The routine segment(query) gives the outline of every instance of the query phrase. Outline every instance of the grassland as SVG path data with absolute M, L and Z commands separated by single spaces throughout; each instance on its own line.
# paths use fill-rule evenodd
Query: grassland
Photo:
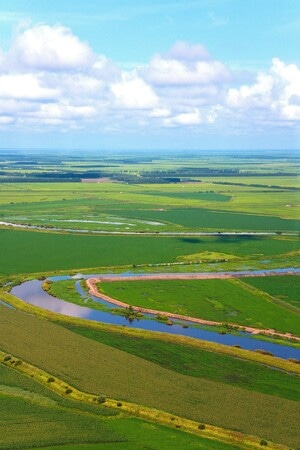
M 0 237 L 2 245 L 0 257 L 0 272 L 4 275 L 64 270 L 79 270 L 85 268 L 104 266 L 150 264 L 177 262 L 179 256 L 209 252 L 215 252 L 235 255 L 244 259 L 238 265 L 234 262 L 234 267 L 244 267 L 245 261 L 255 265 L 260 264 L 268 268 L 272 264 L 266 264 L 262 261 L 273 259 L 276 267 L 290 267 L 291 259 L 298 256 L 294 253 L 298 248 L 298 239 L 265 238 L 241 236 L 223 236 L 194 238 L 182 237 L 134 236 L 90 236 L 55 233 L 0 229 Z M 209 270 L 215 270 L 220 268 L 214 265 Z
M 296 445 L 298 432 L 298 406 L 296 402 L 275 396 L 255 392 L 210 380 L 180 374 L 119 350 L 91 340 L 73 333 L 39 318 L 0 306 L 0 346 L 3 350 L 29 362 L 65 380 L 72 385 L 84 391 L 145 405 L 195 420 L 220 426 L 229 429 L 239 430 L 247 434 L 254 434 L 274 441 L 292 446 Z
M 270 301 L 258 292 L 252 292 L 245 289 L 243 284 L 235 280 L 228 280 L 208 279 L 206 280 L 162 280 L 103 282 L 97 284 L 101 291 L 107 295 L 132 305 L 162 311 L 172 312 L 178 314 L 222 322 L 228 322 L 260 328 L 274 328 L 279 331 L 288 332 L 295 334 L 300 334 L 299 319 L 296 314 Z

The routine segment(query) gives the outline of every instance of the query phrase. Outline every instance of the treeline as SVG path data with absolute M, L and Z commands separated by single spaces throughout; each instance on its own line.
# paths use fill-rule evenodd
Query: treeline
M 212 184 L 225 185 L 244 186 L 249 187 L 275 189 L 286 190 L 291 191 L 289 190 L 300 191 L 300 187 L 290 186 L 270 185 L 253 183 L 247 184 L 249 183 L 233 182 L 229 182 L 213 181 Z
M 199 178 L 208 177 L 229 177 L 236 176 L 245 178 L 253 176 L 293 176 L 296 174 L 284 172 L 268 173 L 243 172 L 238 169 L 233 169 L 197 168 L 187 167 L 173 170 L 156 170 L 148 172 L 144 171 L 137 174 L 133 174 L 129 172 L 111 172 L 95 170 L 78 171 L 66 170 L 59 170 L 31 172 L 26 173 L 14 171 L 15 172 L 0 171 L 0 182 L 4 183 L 11 182 L 81 182 L 83 179 L 96 180 L 100 178 L 107 178 L 113 181 L 131 184 L 158 184 L 177 183 L 189 181 L 199 181 Z M 283 187 L 275 184 L 266 187 L 266 184 L 254 183 L 248 184 L 240 182 L 222 181 L 215 181 L 212 183 L 223 185 L 249 186 L 252 187 L 293 190 L 300 190 L 298 187 Z

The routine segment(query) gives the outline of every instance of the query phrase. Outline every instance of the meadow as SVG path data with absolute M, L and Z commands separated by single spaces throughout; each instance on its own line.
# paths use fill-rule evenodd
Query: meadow
M 243 283 L 236 279 L 231 280 L 207 279 L 205 280 L 152 280 L 107 282 L 103 281 L 97 285 L 100 291 L 109 296 L 135 306 L 162 311 L 171 312 L 182 315 L 201 318 L 221 322 L 227 322 L 247 326 L 251 326 L 259 328 L 274 328 L 278 331 L 289 332 L 300 335 L 299 318 L 296 314 L 264 297 L 261 292 L 252 292 L 246 289 Z
M 13 311 L 0 305 L 0 344 L 2 349 L 64 380 L 71 385 L 86 392 L 91 392 L 97 395 L 105 395 L 119 400 L 130 401 L 198 421 L 240 431 L 291 446 L 297 445 L 298 425 L 298 406 L 296 402 L 284 398 L 257 392 L 220 382 L 184 375 L 125 352 L 79 335 L 47 321 L 18 311 Z M 285 418 L 289 417 L 288 424 Z

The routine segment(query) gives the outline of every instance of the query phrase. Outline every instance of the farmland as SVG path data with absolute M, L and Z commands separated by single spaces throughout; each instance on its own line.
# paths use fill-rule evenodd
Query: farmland
M 92 152 L 87 156 L 56 152 L 0 152 L 0 299 L 12 305 L 12 309 L 0 303 L 0 350 L 20 363 L 2 362 L 0 368 L 0 448 L 60 448 L 66 450 L 113 448 L 123 450 L 150 448 L 161 450 L 174 448 L 227 450 L 241 448 L 260 448 L 266 441 L 269 448 L 289 448 L 298 446 L 299 368 L 297 362 L 238 348 L 124 326 L 97 324 L 36 308 L 20 301 L 9 293 L 11 287 L 23 281 L 57 275 L 138 273 L 145 274 L 215 272 L 299 268 L 299 157 L 278 154 L 262 158 L 249 155 L 146 154 L 116 154 Z M 299 335 L 299 275 L 235 279 L 115 281 L 99 283 L 103 292 L 132 305 L 213 320 L 227 324 L 268 328 Z M 93 302 L 77 294 L 74 278 L 49 284 L 49 293 L 68 302 L 91 307 Z M 63 392 L 54 392 L 49 383 L 41 384 L 38 379 L 39 371 L 48 372 L 48 378 L 60 380 L 62 386 L 108 400 L 103 404 L 81 401 Z M 192 433 L 183 433 L 185 420 L 195 422 Z M 35 368 L 32 373 L 21 373 L 27 363 Z M 134 405 L 126 411 L 126 403 Z
M 264 438 L 294 446 L 297 433 L 297 405 L 295 401 L 252 391 L 224 383 L 180 374 L 143 359 L 71 332 L 59 326 L 29 315 L 1 307 L 1 346 L 7 353 L 11 353 L 63 379 L 78 389 L 126 401 L 138 402 L 144 405 L 203 422 L 207 422 L 230 429 L 234 428 L 248 434 L 256 433 Z M 289 418 L 288 429 L 284 418 L 288 414 Z M 273 419 L 275 414 L 277 418 L 276 424 Z M 201 402 L 201 409 L 197 406 Z M 75 352 L 69 351 L 76 348 Z M 39 345 L 35 345 L 38 339 Z
M 262 268 L 283 267 L 291 267 L 297 259 L 298 239 L 293 237 L 288 239 L 239 236 L 224 236 L 193 238 L 189 237 L 137 236 L 89 236 L 4 229 L 0 229 L 0 236 L 2 244 L 2 251 L 0 255 L 0 272 L 5 275 L 62 270 L 81 270 L 86 268 L 141 265 L 148 264 L 175 263 L 181 257 L 185 255 L 195 255 L 193 259 L 195 263 L 199 262 L 199 253 L 212 252 L 234 255 L 241 258 L 239 261 L 216 266 L 214 260 L 209 270 L 222 269 L 227 266 L 233 267 L 237 270 L 246 266 Z M 197 270 L 208 269 L 205 265 L 200 264 Z M 265 261 L 273 260 L 273 264 Z M 192 269 L 188 265 L 188 270 Z

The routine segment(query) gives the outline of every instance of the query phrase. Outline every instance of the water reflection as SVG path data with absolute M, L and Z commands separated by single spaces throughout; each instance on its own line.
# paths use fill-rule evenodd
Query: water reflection
M 171 326 L 152 320 L 146 319 L 130 321 L 124 317 L 107 312 L 96 310 L 86 307 L 73 304 L 57 298 L 53 297 L 42 289 L 42 285 L 43 281 L 37 280 L 33 280 L 25 282 L 18 286 L 13 287 L 11 293 L 26 302 L 50 311 L 73 317 L 87 319 L 108 324 L 118 325 L 147 330 L 152 331 L 158 331 L 173 334 L 177 334 L 196 338 L 231 346 L 238 345 L 245 349 L 253 350 L 260 349 L 268 351 L 281 358 L 293 358 L 300 359 L 300 350 L 286 345 L 280 345 L 255 339 L 248 333 L 240 333 L 236 335 L 227 334 L 223 335 L 215 331 L 204 330 L 200 326 L 190 323 L 188 328 L 182 327 L 189 322 L 176 323 Z M 86 296 L 86 293 L 80 285 L 80 279 L 76 283 L 76 288 L 81 295 Z M 51 277 L 52 280 L 64 280 L 74 278 L 74 277 L 65 276 L 61 277 Z M 85 279 L 92 275 L 85 275 Z M 94 299 L 100 300 L 96 296 Z

